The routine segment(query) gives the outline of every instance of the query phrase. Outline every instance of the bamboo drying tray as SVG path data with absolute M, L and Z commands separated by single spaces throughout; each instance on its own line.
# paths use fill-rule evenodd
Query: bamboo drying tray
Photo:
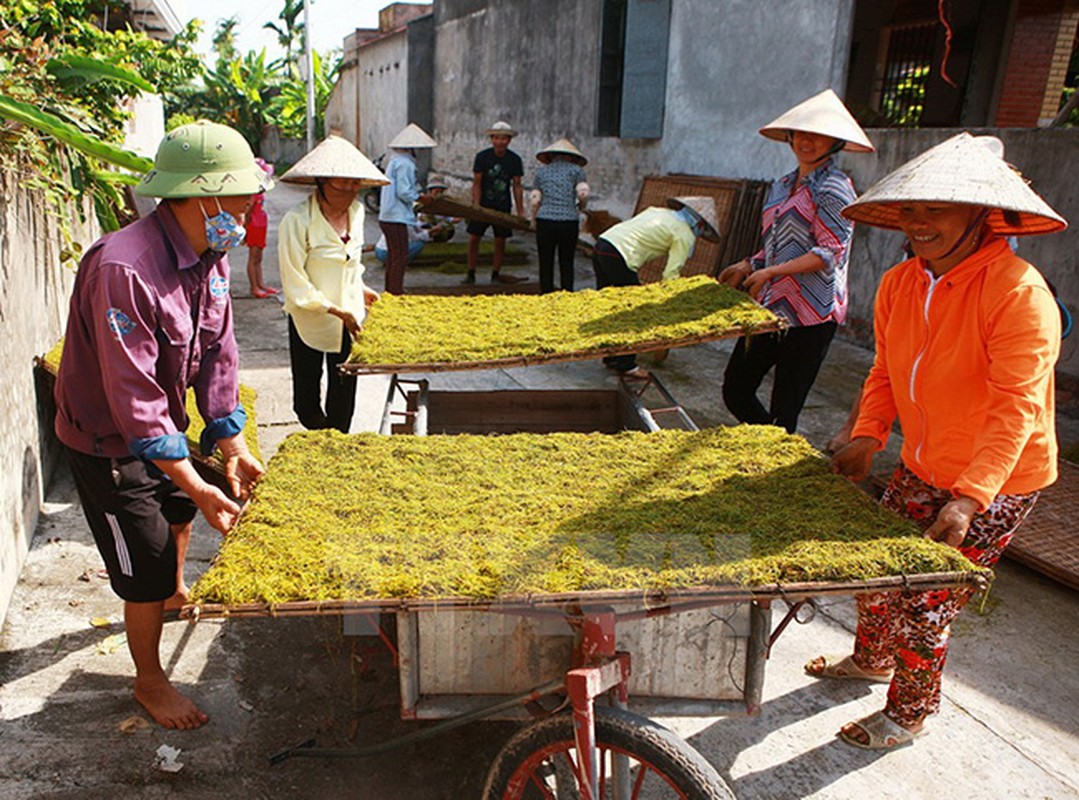
M 458 297 L 415 295 L 383 295 L 373 306 L 362 333 L 342 371 L 351 373 L 426 372 L 495 368 L 594 359 L 610 355 L 647 352 L 781 329 L 781 319 L 740 292 L 700 276 L 649 285 L 533 295 L 497 295 Z
M 953 549 L 924 539 L 914 525 L 881 507 L 847 481 L 831 474 L 827 462 L 803 439 L 771 426 L 741 426 L 693 432 L 668 430 L 655 433 L 394 437 L 326 431 L 295 434 L 284 441 L 236 528 L 226 537 L 216 561 L 192 589 L 193 610 L 200 615 L 300 614 L 429 605 L 553 603 L 572 598 L 746 597 L 777 593 L 787 596 L 978 582 L 986 575 Z

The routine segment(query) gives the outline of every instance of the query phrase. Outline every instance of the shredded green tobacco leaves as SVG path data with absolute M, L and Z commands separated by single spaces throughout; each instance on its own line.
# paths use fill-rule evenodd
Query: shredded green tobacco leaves
M 687 432 L 410 437 L 318 432 L 295 434 L 284 442 L 235 530 L 228 535 L 213 565 L 192 590 L 194 602 L 226 604 L 464 596 L 478 599 L 593 590 L 634 590 L 846 580 L 976 569 L 957 550 L 923 539 L 913 524 L 882 508 L 847 481 L 831 474 L 826 461 L 803 439 L 766 425 Z
M 778 318 L 745 295 L 703 275 L 648 285 L 534 295 L 511 294 L 462 296 L 383 295 L 371 310 L 358 343 L 353 346 L 350 363 L 380 365 L 479 362 L 618 348 L 623 349 L 646 343 L 680 340 L 695 337 L 722 338 L 773 326 Z
M 257 421 L 255 409 L 257 392 L 250 387 L 240 384 L 239 389 L 239 399 L 247 414 L 247 419 L 243 430 L 244 438 L 252 455 L 261 461 L 257 432 Z M 192 453 L 198 453 L 200 436 L 205 428 L 205 423 L 198 410 L 193 391 L 189 389 L 185 396 L 185 406 L 189 421 L 189 425 L 185 433 Z M 61 338 L 42 359 L 45 368 L 54 375 L 58 374 L 65 339 Z M 220 455 L 215 451 L 214 459 L 220 461 Z

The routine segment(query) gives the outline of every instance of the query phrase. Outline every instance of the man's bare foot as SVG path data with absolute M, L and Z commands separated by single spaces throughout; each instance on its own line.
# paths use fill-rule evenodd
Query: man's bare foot
M 200 727 L 209 721 L 209 717 L 197 708 L 193 702 L 174 688 L 167 678 L 163 674 L 157 678 L 136 678 L 134 694 L 136 699 L 154 719 L 157 723 L 168 729 L 189 730 Z

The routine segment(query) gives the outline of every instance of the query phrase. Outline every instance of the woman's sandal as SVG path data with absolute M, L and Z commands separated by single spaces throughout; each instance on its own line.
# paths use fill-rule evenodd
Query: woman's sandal
M 911 744 L 915 739 L 925 733 L 924 728 L 916 731 L 903 727 L 886 716 L 881 710 L 842 728 L 836 735 L 844 742 L 857 748 L 871 750 L 891 750 Z M 854 725 L 866 734 L 867 741 L 861 741 L 846 729 Z
M 862 680 L 879 683 L 890 683 L 893 675 L 891 671 L 885 674 L 876 674 L 868 672 L 859 666 L 853 659 L 852 655 L 833 654 L 820 656 L 806 663 L 804 667 L 805 672 L 813 677 L 824 678 Z M 813 668 L 822 660 L 824 664 L 818 669 Z

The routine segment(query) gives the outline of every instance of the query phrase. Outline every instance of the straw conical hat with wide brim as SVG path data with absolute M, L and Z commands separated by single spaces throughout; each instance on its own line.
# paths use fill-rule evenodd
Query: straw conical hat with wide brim
M 828 136 L 845 141 L 843 149 L 852 152 L 873 152 L 875 148 L 865 133 L 836 94 L 831 89 L 827 89 L 795 106 L 759 130 L 760 135 L 778 141 L 787 141 L 790 131 L 800 131 Z
M 577 147 L 572 144 L 568 139 L 562 138 L 537 153 L 537 159 L 543 163 L 550 163 L 553 155 L 560 154 L 570 156 L 572 160 L 581 166 L 586 166 L 587 160 Z
M 371 186 L 388 184 L 389 180 L 364 154 L 347 140 L 336 136 L 329 136 L 306 155 L 281 177 L 282 182 L 313 185 L 317 178 L 338 178 L 363 181 L 365 185 Z
M 698 196 L 684 196 L 667 199 L 667 204 L 671 209 L 679 210 L 684 207 L 691 209 L 705 222 L 709 229 L 702 237 L 709 241 L 718 242 L 720 238 L 719 228 L 714 200 L 710 197 Z
M 387 146 L 393 149 L 427 149 L 437 147 L 437 142 L 420 127 L 414 123 L 410 123 L 390 141 Z
M 853 221 L 883 228 L 899 229 L 900 206 L 906 203 L 945 203 L 977 206 L 989 209 L 987 224 L 997 235 L 1008 236 L 1035 235 L 1059 231 L 1067 228 L 1067 222 L 1035 193 L 1008 164 L 988 150 L 976 137 L 964 132 L 953 137 L 917 156 L 880 180 L 841 212 Z

